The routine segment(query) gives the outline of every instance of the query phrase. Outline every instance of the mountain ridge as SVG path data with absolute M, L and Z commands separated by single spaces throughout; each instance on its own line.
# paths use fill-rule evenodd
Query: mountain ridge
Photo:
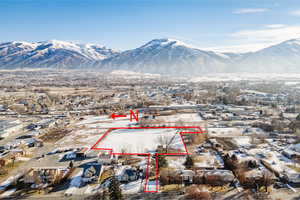
M 103 46 L 91 44 L 78 44 L 69 42 L 54 40 L 50 40 L 46 41 L 36 42 L 28 43 L 30 42 L 15 41 L 3 43 L 0 43 L 0 68 L 31 68 L 75 68 L 86 65 L 91 65 L 97 60 L 105 59 L 106 57 L 114 55 L 117 51 L 107 48 Z
M 30 42 L 16 41 L 0 43 L 0 69 L 29 68 L 45 68 L 82 69 L 87 68 L 97 70 L 110 72 L 114 70 L 125 70 L 144 73 L 149 73 L 177 75 L 185 75 L 192 74 L 196 75 L 206 73 L 247 72 L 261 72 L 266 73 L 270 72 L 279 73 L 285 72 L 290 73 L 300 72 L 300 39 L 291 39 L 254 52 L 244 53 L 232 53 L 228 52 L 224 53 L 204 50 L 196 46 L 190 45 L 175 39 L 166 38 L 154 39 L 134 49 L 122 51 L 114 50 L 101 45 L 93 44 L 79 44 L 71 42 L 52 40 L 37 42 Z

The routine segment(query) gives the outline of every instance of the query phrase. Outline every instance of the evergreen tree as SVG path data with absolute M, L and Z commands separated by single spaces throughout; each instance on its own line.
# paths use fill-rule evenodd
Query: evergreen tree
M 122 199 L 122 195 L 120 187 L 120 183 L 119 182 L 115 177 L 116 176 L 113 176 L 111 182 L 111 184 L 109 186 L 109 194 L 110 200 L 120 200 Z
M 184 164 L 184 165 L 187 169 L 191 169 L 194 165 L 194 162 L 191 156 L 189 154 L 186 158 L 186 160 Z
M 168 165 L 167 161 L 165 157 L 166 156 L 159 155 L 158 158 L 158 168 L 167 167 Z

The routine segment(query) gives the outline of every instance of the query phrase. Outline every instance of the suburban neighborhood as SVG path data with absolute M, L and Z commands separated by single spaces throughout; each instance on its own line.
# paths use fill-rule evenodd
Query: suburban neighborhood
M 110 74 L 102 75 L 97 73 L 61 71 L 28 70 L 30 71 L 4 71 L 1 76 L 0 111 L 0 199 L 37 199 L 41 198 L 74 199 L 243 199 L 296 199 L 300 193 L 300 100 L 300 82 L 280 77 L 276 80 L 265 81 L 248 79 L 235 81 L 177 79 L 170 77 L 130 75 Z

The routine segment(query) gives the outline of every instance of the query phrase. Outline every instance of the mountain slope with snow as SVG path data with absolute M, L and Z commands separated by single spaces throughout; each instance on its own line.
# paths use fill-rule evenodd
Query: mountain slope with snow
M 273 46 L 260 50 L 256 52 L 250 53 L 244 55 L 235 62 L 232 72 L 249 72 L 272 73 L 291 73 L 300 72 L 300 39 L 292 39 L 294 40 L 289 40 Z
M 211 51 L 205 51 L 173 39 L 155 39 L 137 48 L 121 52 L 116 51 L 102 46 L 90 44 L 79 44 L 68 42 L 53 40 L 48 41 L 31 43 L 27 42 L 12 42 L 0 43 L 0 69 L 29 68 L 65 68 L 69 69 L 78 68 L 82 69 L 91 68 L 97 70 L 110 72 L 116 70 L 123 70 L 132 71 L 138 73 L 163 74 L 182 76 L 183 75 L 200 75 L 204 73 L 248 72 L 263 73 L 300 73 L 300 39 L 289 40 L 255 52 L 247 53 L 219 53 Z
M 229 61 L 226 55 L 209 51 L 204 51 L 194 47 L 185 44 L 179 41 L 171 39 L 155 39 L 138 48 L 122 52 L 115 56 L 103 60 L 97 63 L 97 68 L 104 70 L 129 70 L 137 72 L 166 74 L 177 75 L 183 75 L 218 72 L 222 72 Z
M 33 68 L 68 68 L 87 67 L 92 65 L 95 61 L 107 58 L 117 53 L 116 51 L 107 48 L 102 46 L 86 44 L 84 45 L 61 41 L 53 40 L 48 41 L 40 42 L 33 43 L 23 42 L 12 42 L 4 43 L 0 44 L 0 68 L 24 68 L 28 67 Z

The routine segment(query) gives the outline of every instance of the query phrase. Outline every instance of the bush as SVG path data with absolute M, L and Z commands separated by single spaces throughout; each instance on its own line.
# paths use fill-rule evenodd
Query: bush
M 212 198 L 208 190 L 204 187 L 198 187 L 194 185 L 190 186 L 186 189 L 186 199 L 201 200 L 211 200 Z
M 182 184 L 182 179 L 180 175 L 173 170 L 165 169 L 161 171 L 159 179 L 161 184 L 161 185 L 178 184 Z

